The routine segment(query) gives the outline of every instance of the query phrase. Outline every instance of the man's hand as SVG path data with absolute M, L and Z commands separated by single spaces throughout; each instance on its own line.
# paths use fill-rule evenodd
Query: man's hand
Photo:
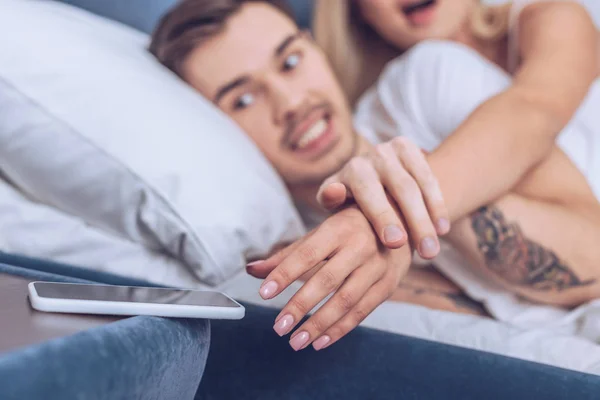
M 448 214 L 439 184 L 428 164 L 422 151 L 407 138 L 399 137 L 386 143 L 376 146 L 370 154 L 353 158 L 337 173 L 325 180 L 316 198 L 322 206 L 330 210 L 336 209 L 349 199 L 353 199 L 371 223 L 381 242 L 390 249 L 402 247 L 408 240 L 407 232 L 394 208 L 394 202 L 407 223 L 411 240 L 423 258 L 430 259 L 436 256 L 440 249 L 438 235 L 449 233 L 450 225 Z
M 275 322 L 274 329 L 280 336 L 286 335 L 316 306 L 333 292 L 332 297 L 321 307 L 291 336 L 290 345 L 296 350 L 303 349 L 313 343 L 314 349 L 319 350 L 335 342 L 352 330 L 379 305 L 393 294 L 400 280 L 408 270 L 412 256 L 410 246 L 405 246 L 400 249 L 389 249 L 381 245 L 368 220 L 358 208 L 350 207 L 333 215 L 311 233 L 267 260 L 253 263 L 248 266 L 248 271 L 252 276 L 266 277 L 260 289 L 260 295 L 265 299 L 271 299 L 279 294 L 292 283 L 303 276 L 308 277 L 307 281 L 282 310 Z

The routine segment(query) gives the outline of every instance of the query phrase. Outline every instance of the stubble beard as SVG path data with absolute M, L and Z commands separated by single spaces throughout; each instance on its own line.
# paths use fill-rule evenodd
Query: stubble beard
M 339 171 L 355 156 L 357 155 L 359 149 L 360 137 L 356 131 L 353 131 L 352 140 L 352 144 L 350 152 L 339 156 L 340 157 L 331 168 L 326 171 L 321 172 L 317 175 L 311 176 L 307 176 L 292 180 L 286 185 L 290 188 L 306 188 L 319 187 L 325 180 Z

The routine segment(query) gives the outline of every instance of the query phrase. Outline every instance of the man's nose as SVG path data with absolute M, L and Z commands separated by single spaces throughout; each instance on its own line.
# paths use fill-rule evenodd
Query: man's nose
M 275 113 L 274 113 L 277 125 L 284 125 L 294 120 L 302 106 L 304 99 L 302 90 L 298 90 L 289 82 L 283 79 L 277 79 L 272 82 L 273 101 L 275 109 Z

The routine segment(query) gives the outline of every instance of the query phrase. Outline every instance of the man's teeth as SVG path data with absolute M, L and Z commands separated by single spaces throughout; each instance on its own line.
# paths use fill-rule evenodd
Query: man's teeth
M 326 131 L 328 125 L 326 119 L 322 119 L 313 124 L 300 139 L 298 142 L 297 147 L 301 149 L 306 147 L 316 140 L 320 138 Z

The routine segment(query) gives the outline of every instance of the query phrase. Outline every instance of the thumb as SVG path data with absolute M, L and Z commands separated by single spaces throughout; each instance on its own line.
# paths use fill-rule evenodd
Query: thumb
M 317 195 L 317 200 L 321 206 L 329 210 L 333 210 L 343 205 L 350 196 L 350 193 L 347 189 L 345 185 L 339 182 L 335 182 L 331 183 L 324 183 L 321 187 Z

